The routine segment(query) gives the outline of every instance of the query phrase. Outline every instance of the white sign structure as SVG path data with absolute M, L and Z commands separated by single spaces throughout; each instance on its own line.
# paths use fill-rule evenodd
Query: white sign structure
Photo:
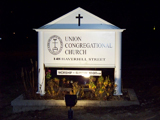
M 53 21 L 37 29 L 35 29 L 38 33 L 38 93 L 44 96 L 45 92 L 45 67 L 76 68 L 114 68 L 115 70 L 114 77 L 116 86 L 114 95 L 122 95 L 121 88 L 121 33 L 125 30 L 119 28 L 104 20 L 90 13 L 79 7 L 76 9 Z

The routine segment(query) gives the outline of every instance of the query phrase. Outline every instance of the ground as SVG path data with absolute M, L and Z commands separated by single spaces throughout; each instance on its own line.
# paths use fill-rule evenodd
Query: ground
M 152 59 L 146 58 L 145 59 L 143 55 L 139 60 L 132 62 L 132 57 L 124 59 L 122 65 L 123 66 L 122 71 L 122 82 L 124 88 L 130 88 L 134 89 L 141 105 L 136 106 L 120 107 L 107 107 L 103 108 L 85 107 L 73 107 L 74 114 L 73 117 L 76 120 L 90 119 L 95 120 L 100 120 L 98 119 L 107 120 L 136 120 L 158 120 L 160 117 L 160 84 L 159 82 L 160 78 L 159 74 L 160 62 L 152 57 Z M 0 67 L 1 65 L 0 72 L 1 76 L 0 81 L 0 120 L 23 120 L 42 119 L 49 120 L 53 119 L 66 120 L 68 117 L 67 111 L 68 113 L 69 108 L 63 107 L 52 107 L 54 108 L 39 111 L 35 111 L 16 113 L 12 113 L 11 101 L 21 94 L 22 94 L 24 90 L 20 74 L 21 68 L 27 66 L 30 62 L 30 58 L 35 57 L 27 53 L 24 56 L 18 57 L 15 54 L 15 57 L 11 56 L 12 55 L 8 56 L 3 53 L 0 53 L 4 55 L 0 62 Z
M 95 120 L 133 120 L 159 120 L 160 116 L 160 108 L 158 108 L 158 106 L 159 104 L 152 104 L 145 106 L 138 106 L 120 107 L 102 108 L 84 107 L 74 107 L 73 110 L 74 114 L 73 115 L 74 120 L 86 120 L 90 119 Z M 63 107 L 52 107 L 54 108 L 39 111 L 35 111 L 16 113 L 11 113 L 12 108 L 10 107 L 12 106 L 6 106 L 5 109 L 5 113 L 3 110 L 2 120 L 33 120 L 37 119 L 48 120 L 67 120 L 68 116 L 68 112 L 69 108 Z

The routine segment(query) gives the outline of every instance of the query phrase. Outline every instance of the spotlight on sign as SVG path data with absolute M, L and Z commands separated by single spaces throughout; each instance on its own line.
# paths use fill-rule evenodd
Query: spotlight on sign
M 65 100 L 66 106 L 69 106 L 71 108 L 68 110 L 68 119 L 73 119 L 73 109 L 72 111 L 71 107 L 74 107 L 76 105 L 77 101 L 77 95 L 65 95 Z
M 77 101 L 77 95 L 65 95 L 65 100 L 66 106 L 73 107 L 76 105 Z

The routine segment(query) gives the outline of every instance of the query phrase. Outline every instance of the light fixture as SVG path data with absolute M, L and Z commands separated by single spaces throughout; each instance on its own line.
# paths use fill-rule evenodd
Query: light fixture
M 68 119 L 73 119 L 73 109 L 72 111 L 71 107 L 74 107 L 76 105 L 77 101 L 77 95 L 65 95 L 65 100 L 66 106 L 69 106 L 71 108 L 68 110 Z
M 88 78 L 90 77 L 90 74 L 82 74 L 83 77 Z

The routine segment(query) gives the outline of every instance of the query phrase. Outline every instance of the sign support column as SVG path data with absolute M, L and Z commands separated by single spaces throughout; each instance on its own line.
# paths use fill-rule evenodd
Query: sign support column
M 44 55 L 43 40 L 43 32 L 39 31 L 38 34 L 38 89 L 37 94 L 39 94 L 43 96 L 45 93 L 45 75 L 44 60 Z
M 121 34 L 123 33 L 119 32 L 116 32 L 115 47 L 116 48 L 115 53 L 115 65 L 114 76 L 115 82 L 114 80 L 116 87 L 115 88 L 114 95 L 122 95 L 121 86 L 121 58 L 122 52 L 121 54 L 122 49 L 122 45 Z

